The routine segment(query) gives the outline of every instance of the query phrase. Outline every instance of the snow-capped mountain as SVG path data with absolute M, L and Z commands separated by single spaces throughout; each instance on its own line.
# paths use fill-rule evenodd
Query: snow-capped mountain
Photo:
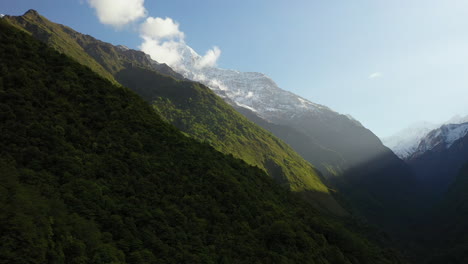
M 280 133 L 273 128 L 252 119 L 251 120 L 266 128 L 289 144 L 300 153 L 304 146 L 308 146 L 302 155 L 313 164 L 322 164 L 317 157 L 326 156 L 322 150 L 326 149 L 335 153 L 331 161 L 345 160 L 345 164 L 333 162 L 325 163 L 324 167 L 328 168 L 332 167 L 344 169 L 368 162 L 377 156 L 381 156 L 385 153 L 391 153 L 374 134 L 349 115 L 340 114 L 323 105 L 317 104 L 290 92 L 283 90 L 270 78 L 264 74 L 253 72 L 243 72 L 210 66 L 203 63 L 204 57 L 199 55 L 190 47 L 183 42 L 172 43 L 179 57 L 176 63 L 169 65 L 186 78 L 197 81 L 207 86 L 226 101 L 236 108 L 248 109 L 253 114 L 270 123 L 283 126 Z M 298 132 L 305 136 L 300 143 L 297 137 L 290 137 Z
M 404 129 L 392 136 L 384 138 L 382 138 L 382 142 L 393 151 L 396 155 L 402 159 L 405 159 L 413 154 L 417 149 L 422 138 L 428 133 L 432 130 L 438 127 L 438 125 L 432 123 L 426 122 L 421 122 Z
M 290 92 L 280 89 L 276 83 L 270 78 L 262 73 L 252 72 L 243 72 L 215 67 L 207 66 L 203 67 L 199 63 L 203 58 L 191 48 L 183 43 L 179 43 L 177 52 L 181 57 L 180 63 L 170 66 L 175 70 L 182 74 L 185 78 L 197 81 L 204 84 L 209 87 L 216 93 L 223 98 L 228 99 L 227 102 L 250 110 L 254 112 L 259 116 L 269 121 L 274 122 L 285 119 L 291 118 L 304 113 L 311 113 L 334 112 L 325 106 L 314 103 Z
M 432 150 L 436 150 L 447 149 L 451 147 L 453 143 L 468 134 L 468 123 L 464 123 L 460 124 L 450 124 L 444 125 L 430 132 L 420 140 L 419 144 L 410 158 L 414 158 L 423 154 L 427 151 Z

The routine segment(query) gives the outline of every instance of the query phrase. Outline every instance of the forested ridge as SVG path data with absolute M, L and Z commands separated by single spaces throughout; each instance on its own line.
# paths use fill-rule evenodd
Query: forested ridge
M 174 127 L 161 120 L 147 103 L 127 88 L 114 85 L 83 66 L 0 20 L 0 187 L 0 263 L 402 263 L 395 251 L 381 249 L 332 219 L 323 217 L 307 204 L 274 182 L 261 170 L 231 156 L 221 154 L 207 144 L 198 142 L 185 136 Z

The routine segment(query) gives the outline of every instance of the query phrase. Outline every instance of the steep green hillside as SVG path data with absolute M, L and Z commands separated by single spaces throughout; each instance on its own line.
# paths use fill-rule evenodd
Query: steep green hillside
M 224 153 L 230 154 L 262 169 L 279 182 L 290 187 L 294 191 L 302 192 L 308 201 L 317 207 L 338 215 L 343 215 L 347 214 L 331 195 L 314 168 L 287 145 L 263 129 L 249 121 L 207 88 L 197 83 L 185 81 L 179 81 L 171 77 L 156 71 L 144 53 L 132 50 L 123 50 L 109 44 L 79 33 L 67 27 L 50 22 L 35 11 L 28 11 L 25 15 L 18 17 L 6 17 L 8 21 L 29 31 L 33 36 L 50 45 L 49 39 L 53 39 L 53 47 L 66 54 L 70 53 L 67 49 L 60 46 L 68 47 L 71 42 L 75 43 L 74 51 L 83 55 L 79 57 L 71 56 L 83 64 L 89 66 L 87 62 L 80 59 L 90 55 L 98 63 L 120 83 L 135 91 L 145 99 L 154 103 L 155 109 L 167 120 L 189 135 L 201 141 L 205 141 Z M 48 32 L 61 32 L 52 35 Z
M 83 48 L 68 35 L 73 32 L 73 30 L 65 26 L 53 23 L 40 15 L 34 10 L 30 10 L 22 16 L 14 17 L 6 16 L 2 19 L 6 19 L 17 27 L 24 30 L 32 35 L 60 52 L 69 56 L 87 66 L 100 75 L 116 83 L 111 74 L 93 58 L 85 52 Z
M 331 220 L 320 216 L 311 207 L 271 180 L 262 170 L 250 166 L 238 159 L 221 154 L 208 145 L 186 137 L 175 128 L 160 119 L 146 102 L 126 88 L 116 86 L 84 67 L 0 20 L 0 209 L 0 263 L 295 263 L 402 263 L 392 251 L 383 251 Z
M 189 135 L 199 140 L 209 143 L 222 152 L 231 154 L 236 157 L 241 158 L 251 165 L 255 165 L 265 170 L 280 182 L 290 186 L 292 190 L 299 191 L 310 189 L 327 193 L 326 187 L 320 181 L 312 166 L 305 162 L 297 162 L 303 160 L 296 154 L 290 155 L 288 146 L 272 136 L 264 130 L 258 128 L 229 106 L 208 88 L 198 83 L 169 79 L 156 74 L 152 71 L 139 68 L 133 68 L 121 72 L 115 76 L 124 86 L 131 87 L 145 99 L 153 103 L 155 110 L 164 118 Z M 279 168 L 276 164 L 284 165 Z M 285 169 L 287 164 L 290 169 Z
M 423 221 L 424 225 L 420 232 L 420 239 L 419 243 L 423 248 L 419 254 L 424 263 L 439 264 L 457 264 L 468 263 L 468 162 L 461 170 L 449 189 L 445 194 L 442 200 L 436 205 L 431 214 L 427 214 Z M 431 255 L 426 253 L 431 251 Z
M 29 10 L 22 16 L 5 16 L 4 18 L 17 27 L 25 30 L 36 38 L 47 44 L 62 53 L 66 54 L 82 64 L 89 67 L 103 77 L 115 82 L 112 75 L 116 73 L 130 65 L 153 69 L 163 74 L 175 77 L 175 78 L 184 79 L 181 75 L 175 72 L 165 64 L 159 64 L 151 60 L 142 52 L 128 49 L 124 47 L 117 47 L 105 42 L 99 41 L 91 36 L 82 34 L 64 25 L 54 23 L 42 16 L 35 10 Z

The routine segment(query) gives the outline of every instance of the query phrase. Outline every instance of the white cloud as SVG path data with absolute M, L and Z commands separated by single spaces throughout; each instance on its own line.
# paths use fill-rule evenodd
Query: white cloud
M 139 47 L 142 51 L 150 55 L 155 60 L 161 63 L 165 63 L 177 70 L 187 70 L 184 64 L 191 68 L 198 70 L 207 67 L 214 67 L 221 54 L 221 50 L 216 46 L 206 52 L 205 56 L 200 56 L 197 54 L 192 54 L 194 52 L 188 47 L 184 41 L 185 34 L 179 28 L 179 23 L 170 18 L 149 17 L 140 25 L 140 36 L 143 40 L 142 44 Z M 190 49 L 191 58 L 185 58 L 189 61 L 183 61 L 184 58 L 181 53 Z
M 371 74 L 368 76 L 368 79 L 374 79 L 383 77 L 383 73 L 379 72 L 375 72 Z
M 139 31 L 142 42 L 139 49 L 148 54 L 156 61 L 161 63 L 165 63 L 177 70 L 181 70 L 185 71 L 190 70 L 199 70 L 206 67 L 214 67 L 221 54 L 221 50 L 215 46 L 207 51 L 204 56 L 200 56 L 184 43 L 185 34 L 179 28 L 179 24 L 171 18 L 148 17 L 139 25 Z M 113 26 L 119 28 L 131 22 L 147 16 L 147 11 L 144 5 L 144 0 L 79 0 L 82 1 L 87 1 L 90 6 L 95 9 L 97 16 L 101 23 Z M 190 57 L 185 58 L 182 53 L 187 54 L 187 50 Z
M 96 10 L 96 13 L 101 23 L 113 26 L 119 28 L 129 23 L 146 16 L 147 12 L 144 6 L 144 0 L 88 0 L 89 5 Z
M 165 63 L 172 67 L 179 66 L 182 60 L 182 57 L 179 51 L 179 46 L 182 43 L 173 40 L 160 42 L 159 40 L 150 38 L 146 36 L 142 36 L 143 40 L 142 44 L 139 47 L 142 51 L 150 55 L 152 58 L 160 63 Z
M 140 27 L 140 31 L 143 36 L 152 38 L 156 40 L 165 39 L 175 39 L 184 40 L 184 33 L 179 30 L 179 24 L 175 22 L 170 18 L 167 17 L 164 19 L 157 17 L 156 18 L 152 17 L 148 17 L 144 23 Z
M 219 58 L 221 54 L 221 50 L 216 46 L 213 47 L 213 48 L 207 51 L 205 55 L 198 60 L 195 66 L 197 68 L 211 67 L 215 66 L 217 61 Z

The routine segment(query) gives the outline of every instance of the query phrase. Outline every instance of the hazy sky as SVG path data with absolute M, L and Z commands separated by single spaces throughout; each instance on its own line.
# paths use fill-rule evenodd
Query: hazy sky
M 118 17 L 113 10 L 122 0 L 13 0 L 0 3 L 0 14 L 20 15 L 32 7 L 53 21 L 70 26 L 77 30 L 114 44 L 121 44 L 137 49 L 142 42 L 137 29 L 147 16 L 169 18 L 178 24 L 186 43 L 202 54 L 216 46 L 222 51 L 217 63 L 220 67 L 246 71 L 263 72 L 276 81 L 281 88 L 291 91 L 314 102 L 326 105 L 339 112 L 352 115 L 379 136 L 387 136 L 417 121 L 442 122 L 457 114 L 468 115 L 468 1 L 464 0 L 315 0 L 205 0 L 127 0 L 133 3 Z M 100 21 L 95 10 L 100 10 Z

